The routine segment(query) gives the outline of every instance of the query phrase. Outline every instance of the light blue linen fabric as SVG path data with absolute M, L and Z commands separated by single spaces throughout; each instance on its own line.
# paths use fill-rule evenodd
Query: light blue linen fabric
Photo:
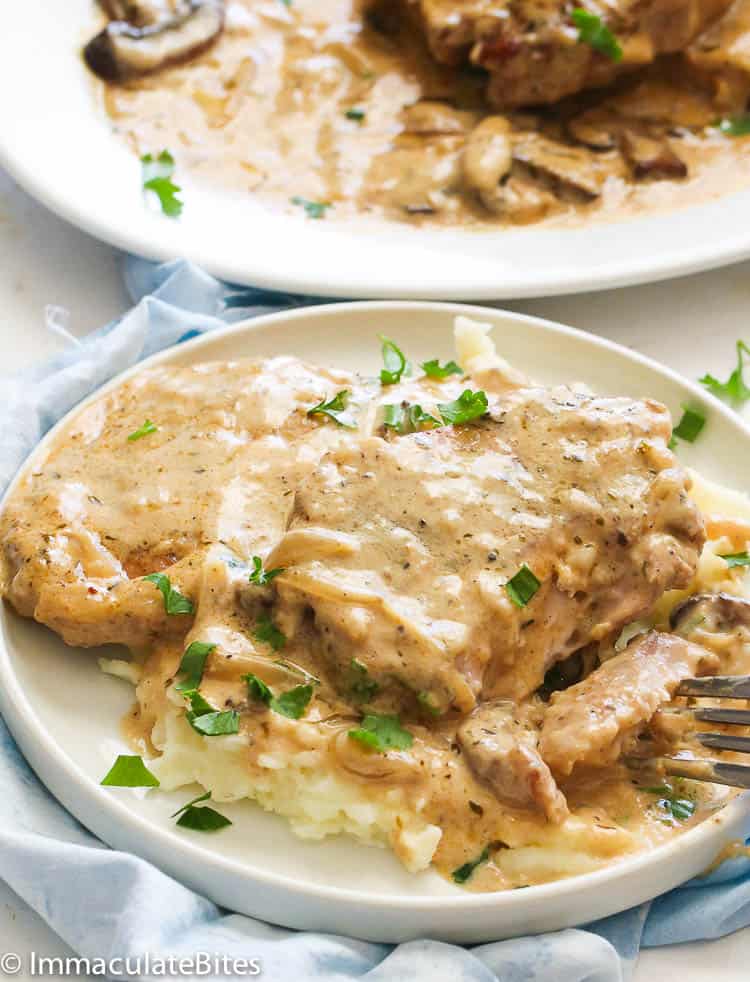
M 306 934 L 278 928 L 220 909 L 138 858 L 108 849 L 84 829 L 47 793 L 25 762 L 4 725 L 0 723 L 0 876 L 79 954 L 92 958 L 185 955 L 200 951 L 262 960 L 264 978 L 278 982 L 350 982 L 444 982 L 627 982 L 640 947 L 718 937 L 750 924 L 750 859 L 728 861 L 710 877 L 696 880 L 650 903 L 583 928 L 465 948 L 424 939 L 393 948 L 332 935 Z M 52 424 L 99 384 L 154 352 L 230 321 L 311 301 L 306 298 L 228 287 L 183 261 L 158 266 L 130 258 L 125 265 L 126 282 L 136 305 L 125 317 L 97 331 L 45 365 L 4 380 L 5 410 L 0 419 L 0 488 L 4 487 L 30 450 Z

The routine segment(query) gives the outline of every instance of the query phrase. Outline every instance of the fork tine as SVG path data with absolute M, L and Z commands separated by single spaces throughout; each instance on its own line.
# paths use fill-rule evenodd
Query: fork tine
M 720 762 L 721 761 L 682 758 L 660 757 L 654 759 L 653 763 L 669 774 L 722 785 L 750 789 L 750 766 Z
M 705 722 L 710 722 L 750 726 L 750 710 L 730 709 L 707 707 L 668 707 L 660 710 L 660 714 L 664 716 L 671 716 L 686 717 Z
M 750 737 L 741 736 L 719 733 L 701 733 L 695 733 L 696 739 L 704 746 L 720 750 L 728 750 L 740 752 L 750 753 Z
M 677 691 L 677 695 L 705 697 L 750 699 L 750 676 L 712 676 L 700 678 L 683 679 Z

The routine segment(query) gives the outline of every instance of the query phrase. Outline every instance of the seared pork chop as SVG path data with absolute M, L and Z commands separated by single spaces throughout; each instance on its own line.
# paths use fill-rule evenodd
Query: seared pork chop
M 676 635 L 653 632 L 633 639 L 624 651 L 608 660 L 581 682 L 553 695 L 542 728 L 539 747 L 542 757 L 556 775 L 568 776 L 577 765 L 603 767 L 617 760 L 662 705 L 669 702 L 682 679 L 712 672 L 718 667 L 719 659 L 715 654 Z

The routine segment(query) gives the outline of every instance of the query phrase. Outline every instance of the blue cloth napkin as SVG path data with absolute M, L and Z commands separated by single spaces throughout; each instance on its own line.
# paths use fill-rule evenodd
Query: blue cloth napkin
M 583 928 L 465 948 L 425 939 L 393 947 L 336 936 L 289 931 L 220 909 L 138 858 L 108 849 L 83 828 L 48 794 L 25 762 L 4 725 L 0 721 L 0 876 L 79 954 L 89 958 L 190 956 L 198 952 L 261 960 L 264 979 L 282 982 L 366 980 L 372 982 L 625 982 L 630 977 L 639 948 L 719 937 L 750 924 L 750 858 L 727 861 L 709 877 L 699 878 L 650 903 Z M 227 286 L 182 261 L 156 266 L 130 258 L 125 265 L 125 280 L 136 305 L 125 317 L 100 329 L 49 362 L 4 381 L 7 408 L 0 420 L 0 490 L 4 487 L 46 429 L 101 383 L 152 353 L 232 321 L 312 301 L 306 298 Z

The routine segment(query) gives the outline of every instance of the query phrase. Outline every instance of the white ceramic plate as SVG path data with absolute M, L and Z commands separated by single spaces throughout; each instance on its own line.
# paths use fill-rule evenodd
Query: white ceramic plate
M 95 652 L 68 648 L 47 629 L 16 616 L 6 605 L 0 612 L 0 710 L 33 767 L 52 792 L 81 821 L 112 846 L 134 852 L 224 906 L 293 927 L 344 933 L 381 941 L 398 941 L 424 936 L 453 941 L 478 942 L 523 933 L 557 929 L 602 917 L 653 897 L 707 868 L 725 842 L 735 837 L 750 805 L 747 795 L 669 845 L 602 871 L 551 884 L 502 894 L 470 895 L 430 872 L 409 876 L 389 852 L 338 838 L 319 843 L 302 842 L 291 833 L 285 821 L 248 802 L 222 807 L 235 824 L 214 837 L 178 830 L 168 815 L 191 797 L 189 789 L 173 793 L 102 789 L 98 783 L 118 753 L 127 751 L 118 736 L 118 720 L 132 702 L 132 687 L 99 671 Z M 657 364 L 604 340 L 537 319 L 491 310 L 442 304 L 382 302 L 323 306 L 256 319 L 189 342 L 152 358 L 145 365 L 288 353 L 322 363 L 374 372 L 380 366 L 378 332 L 396 338 L 415 363 L 430 357 L 452 355 L 452 321 L 461 312 L 492 322 L 499 350 L 515 364 L 544 382 L 583 380 L 603 393 L 658 397 L 676 413 L 686 397 L 707 406 L 708 422 L 699 442 L 684 450 L 685 459 L 709 477 L 740 489 L 750 485 L 750 431 L 726 408 Z M 38 450 L 54 438 L 54 429 Z M 33 467 L 34 454 L 22 470 Z
M 139 162 L 111 133 L 107 122 L 95 103 L 91 81 L 80 57 L 81 46 L 92 33 L 95 0 L 25 0 L 15 6 L 0 30 L 0 161 L 22 186 L 49 208 L 94 235 L 128 251 L 161 261 L 184 256 L 220 277 L 235 282 L 325 296 L 448 299 L 498 299 L 584 291 L 665 278 L 729 263 L 750 255 L 750 191 L 669 214 L 575 229 L 523 229 L 475 232 L 393 226 L 366 234 L 355 226 L 272 213 L 246 195 L 231 194 L 192 184 L 180 174 L 186 206 L 178 222 L 147 211 L 142 200 Z

